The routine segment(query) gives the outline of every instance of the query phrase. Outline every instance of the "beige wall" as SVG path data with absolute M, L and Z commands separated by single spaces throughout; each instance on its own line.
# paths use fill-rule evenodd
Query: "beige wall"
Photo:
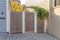
M 58 6 L 54 8 L 53 9 L 52 1 L 50 0 L 50 10 L 49 14 L 50 12 L 49 18 L 49 22 L 47 30 L 49 34 L 51 34 L 56 37 L 60 39 L 60 6 Z
M 39 6 L 44 8 L 49 9 L 49 0 L 40 0 L 42 1 L 38 0 L 26 0 L 26 6 Z

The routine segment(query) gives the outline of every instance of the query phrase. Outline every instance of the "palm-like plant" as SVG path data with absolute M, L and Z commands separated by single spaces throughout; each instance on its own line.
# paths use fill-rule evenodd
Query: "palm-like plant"
M 44 19 L 48 17 L 48 11 L 46 9 L 36 6 L 30 6 L 30 8 L 34 9 L 35 13 L 36 11 L 37 17 L 39 17 L 40 19 Z

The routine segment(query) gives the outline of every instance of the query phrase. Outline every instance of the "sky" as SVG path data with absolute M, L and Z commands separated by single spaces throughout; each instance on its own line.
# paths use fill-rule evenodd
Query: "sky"
M 26 2 L 26 0 L 20 0 L 21 2 L 21 4 L 25 4 Z

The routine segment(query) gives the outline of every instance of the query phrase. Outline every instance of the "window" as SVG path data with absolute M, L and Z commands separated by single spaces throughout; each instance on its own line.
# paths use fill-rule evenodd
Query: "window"
M 60 5 L 60 0 L 55 0 L 54 5 L 56 6 Z

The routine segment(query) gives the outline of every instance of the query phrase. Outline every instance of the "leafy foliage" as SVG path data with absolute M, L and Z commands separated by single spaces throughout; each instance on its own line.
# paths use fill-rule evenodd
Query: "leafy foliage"
M 45 19 L 48 15 L 48 11 L 46 9 L 36 6 L 30 6 L 30 8 L 34 9 L 35 13 L 36 11 L 37 17 L 39 17 L 41 19 Z

